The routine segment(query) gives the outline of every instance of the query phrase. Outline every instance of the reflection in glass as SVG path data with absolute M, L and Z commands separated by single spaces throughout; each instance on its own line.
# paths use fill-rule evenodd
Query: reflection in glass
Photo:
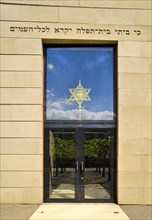
M 85 198 L 88 199 L 110 199 L 110 169 L 110 155 L 111 137 L 109 132 L 86 132 L 85 135 L 85 187 Z
M 47 48 L 46 53 L 47 53 L 46 60 L 46 120 L 112 120 L 114 119 L 114 112 L 113 91 L 114 87 L 113 78 L 114 67 L 113 60 L 114 52 L 112 47 L 87 47 L 71 47 L 67 48 L 61 47 L 63 48 Z M 72 97 L 76 98 L 75 95 L 79 95 L 79 100 L 82 93 L 77 93 L 74 95 L 72 88 L 76 88 L 80 82 L 83 87 L 86 94 L 84 101 L 82 106 L 78 108 L 78 104 L 70 99 L 71 93 L 70 88 L 72 91 Z M 88 102 L 87 96 L 89 93 L 90 102 Z
M 46 130 L 45 134 L 46 138 L 45 145 L 44 164 L 44 197 L 51 199 L 74 199 L 77 201 L 82 201 L 85 199 L 105 199 L 103 200 L 113 199 L 114 191 L 114 179 L 113 175 L 115 167 L 113 155 L 114 155 L 114 128 L 115 116 L 114 83 L 115 75 L 114 71 L 115 67 L 114 60 L 114 47 L 108 46 L 103 47 L 92 46 L 88 47 L 72 46 L 67 46 L 57 47 L 46 47 L 46 104 L 45 108 Z
M 70 199 L 75 198 L 75 139 L 74 135 L 75 136 L 74 132 L 54 132 L 50 131 L 49 138 L 50 136 L 50 143 L 49 141 L 50 151 L 50 167 L 51 165 L 50 174 L 49 193 L 49 197 L 55 199 Z

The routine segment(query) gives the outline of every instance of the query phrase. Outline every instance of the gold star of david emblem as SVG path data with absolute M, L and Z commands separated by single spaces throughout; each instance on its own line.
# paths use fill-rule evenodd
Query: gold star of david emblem
M 88 89 L 87 87 L 87 89 L 83 87 L 80 80 L 79 79 L 79 83 L 77 87 L 75 88 L 70 88 L 69 90 L 71 94 L 71 98 L 70 96 L 69 100 L 74 101 L 76 101 L 77 102 L 79 106 L 78 107 L 80 110 L 82 107 L 82 103 L 85 101 L 91 101 L 91 99 L 88 94 L 90 93 L 91 89 Z

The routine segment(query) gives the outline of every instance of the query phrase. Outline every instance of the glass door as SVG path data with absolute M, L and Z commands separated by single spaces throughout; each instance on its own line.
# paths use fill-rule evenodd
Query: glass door
M 117 49 L 116 45 L 70 45 L 56 45 L 46 45 L 45 52 L 46 61 L 45 64 L 45 110 L 44 114 L 45 118 L 45 145 L 44 149 L 45 153 L 44 164 L 45 169 L 44 174 L 44 193 L 45 201 L 61 201 L 66 202 L 73 201 L 78 202 L 101 201 L 105 202 L 114 200 L 114 154 L 114 142 L 115 138 L 112 131 L 116 126 L 116 63 Z
M 113 131 L 110 129 L 92 129 L 90 130 L 85 130 L 84 133 L 84 188 L 84 199 L 87 200 L 98 200 L 113 201 L 114 199 L 114 150 L 113 135 Z
M 74 201 L 79 202 L 96 201 L 113 201 L 114 197 L 114 156 L 113 131 L 110 129 L 92 129 L 77 128 L 73 129 L 47 129 L 47 140 L 48 140 L 45 144 L 45 149 L 47 149 L 45 152 L 45 176 L 44 180 L 45 186 L 45 196 L 48 201 Z
M 67 129 L 69 130 L 61 129 L 49 129 L 47 133 L 48 133 L 47 149 L 48 159 L 47 168 L 46 172 L 48 176 L 48 189 L 47 196 L 49 199 L 62 200 L 71 199 L 75 199 L 75 175 L 76 165 L 75 160 L 76 152 L 75 131 L 74 129 Z

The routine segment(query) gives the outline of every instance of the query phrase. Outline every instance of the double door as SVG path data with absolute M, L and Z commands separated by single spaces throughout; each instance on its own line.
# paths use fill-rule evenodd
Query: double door
M 114 130 L 110 128 L 81 128 L 48 128 L 46 132 L 45 145 L 45 168 L 44 183 L 45 189 L 44 189 L 46 201 L 63 201 L 84 202 L 95 201 L 100 202 L 114 202 L 115 184 L 115 173 L 114 154 L 115 156 L 114 147 Z

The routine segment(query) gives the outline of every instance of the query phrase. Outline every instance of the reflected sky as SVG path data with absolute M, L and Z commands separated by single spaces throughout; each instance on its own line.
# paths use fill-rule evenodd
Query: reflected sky
M 69 88 L 77 88 L 80 79 L 83 87 L 91 89 L 89 95 L 92 101 L 84 101 L 82 105 L 83 106 L 82 113 L 82 120 L 112 120 L 113 118 L 113 54 L 113 48 L 99 48 L 95 47 L 87 48 L 75 48 L 47 48 L 46 65 L 46 119 L 51 120 L 78 120 L 78 105 L 75 101 L 70 101 L 69 99 L 71 95 Z

